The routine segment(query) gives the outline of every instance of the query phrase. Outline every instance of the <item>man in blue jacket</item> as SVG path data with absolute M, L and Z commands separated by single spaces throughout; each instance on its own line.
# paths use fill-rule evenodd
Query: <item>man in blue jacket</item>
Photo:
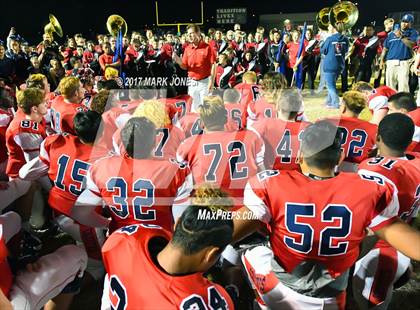
M 321 54 L 325 55 L 323 62 L 323 68 L 324 79 L 327 87 L 328 95 L 326 104 L 328 108 L 339 108 L 339 98 L 336 87 L 336 82 L 338 77 L 345 67 L 345 56 L 349 47 L 349 41 L 342 33 L 344 30 L 343 23 L 338 23 L 335 25 L 329 25 L 329 31 L 333 34 L 327 38 L 321 47 Z
M 384 68 L 384 63 L 386 60 L 386 82 L 388 86 L 400 92 L 409 92 L 409 83 L 410 61 L 413 55 L 413 48 L 419 35 L 417 31 L 411 27 L 414 22 L 414 16 L 411 14 L 405 14 L 401 20 L 401 25 L 396 27 L 394 31 L 389 33 L 387 38 L 384 42 L 384 47 L 381 59 L 381 68 Z

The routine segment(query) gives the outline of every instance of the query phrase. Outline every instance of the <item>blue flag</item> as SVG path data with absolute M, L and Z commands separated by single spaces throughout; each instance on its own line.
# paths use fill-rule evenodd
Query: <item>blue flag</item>
M 302 89 L 303 87 L 303 65 L 304 64 L 300 63 L 297 69 L 294 74 L 295 76 L 296 86 L 298 89 Z M 299 59 L 304 51 L 304 47 L 305 35 L 307 28 L 307 24 L 305 21 L 301 37 L 300 44 L 296 60 Z
M 276 60 L 278 64 L 279 62 L 279 67 L 277 68 L 277 72 L 279 72 L 283 74 L 284 76 L 286 73 L 286 63 L 285 59 L 282 55 L 282 51 L 284 47 L 285 43 L 284 44 L 283 38 L 279 43 L 278 52 L 276 56 Z
M 119 69 L 119 74 L 122 79 L 125 80 L 125 74 L 122 70 L 122 65 L 124 61 L 125 56 L 123 48 L 123 36 L 121 31 L 119 31 L 116 42 L 116 46 L 115 51 L 113 58 L 113 62 L 115 62 L 119 60 L 120 58 L 121 65 Z

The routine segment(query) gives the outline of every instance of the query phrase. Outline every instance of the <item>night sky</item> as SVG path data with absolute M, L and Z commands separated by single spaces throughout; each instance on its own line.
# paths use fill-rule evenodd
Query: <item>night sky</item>
M 105 25 L 107 17 L 112 14 L 118 14 L 124 17 L 128 24 L 129 30 L 143 30 L 145 25 L 152 25 L 155 21 L 155 1 L 149 0 L 110 0 L 96 1 L 77 0 L 61 1 L 43 0 L 39 1 L 17 0 L 9 0 L 6 5 L 6 9 L 2 9 L 0 21 L 0 39 L 5 39 L 12 25 L 16 27 L 18 32 L 32 44 L 40 43 L 44 25 L 48 22 L 48 13 L 52 13 L 59 19 L 65 34 L 83 33 L 88 39 L 92 38 L 94 33 L 107 33 Z M 208 26 L 218 26 L 212 22 L 211 16 L 216 16 L 216 8 L 233 7 L 248 7 L 248 26 L 243 29 L 254 29 L 259 20 L 251 15 L 285 13 L 311 12 L 318 11 L 323 7 L 332 5 L 337 2 L 333 0 L 316 1 L 312 0 L 302 0 L 254 1 L 246 0 L 236 1 L 204 0 L 204 7 L 205 21 L 209 18 Z M 387 12 L 420 10 L 420 0 L 383 0 L 379 2 L 383 5 L 378 9 L 378 1 L 368 0 L 357 0 L 360 12 L 359 23 L 365 23 L 376 20 L 377 24 L 381 24 Z M 200 19 L 200 0 L 175 1 L 161 0 L 159 4 L 160 21 L 170 22 L 196 20 Z

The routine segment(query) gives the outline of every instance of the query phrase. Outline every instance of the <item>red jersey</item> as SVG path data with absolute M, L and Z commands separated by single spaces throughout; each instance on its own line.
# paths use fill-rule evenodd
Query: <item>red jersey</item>
M 10 110 L 6 110 L 0 109 L 0 163 L 4 162 L 8 157 L 6 145 L 6 131 L 13 118 L 13 114 Z
M 109 300 L 113 309 L 138 309 L 140 305 L 144 309 L 234 309 L 233 303 L 230 297 L 222 287 L 204 278 L 201 272 L 183 275 L 173 276 L 164 272 L 157 262 L 157 254 L 162 250 L 165 243 L 161 242 L 166 239 L 166 244 L 170 239 L 170 233 L 157 226 L 144 225 L 140 224 L 122 228 L 111 235 L 105 243 L 102 249 L 104 264 L 109 282 Z
M 13 282 L 13 275 L 12 273 L 7 259 L 8 255 L 8 250 L 5 241 L 3 237 L 3 226 L 4 225 L 0 224 L 0 275 L 1 273 L 0 282 L 0 288 L 5 296 L 8 298 L 10 290 L 12 286 Z
M 246 104 L 236 103 L 225 103 L 225 107 L 227 111 L 228 117 L 228 119 L 232 121 L 235 125 L 235 130 L 240 130 L 245 128 L 246 126 L 246 119 L 247 111 L 246 113 L 247 106 Z
M 112 139 L 114 134 L 117 130 L 123 126 L 130 116 L 141 102 L 136 100 L 131 103 L 127 103 L 115 106 L 110 109 L 106 111 L 102 114 L 102 120 L 103 128 L 102 135 L 100 138 L 100 145 L 110 150 L 114 149 L 113 148 Z
M 377 125 L 368 122 L 357 118 L 351 117 L 341 116 L 337 118 L 328 119 L 341 128 L 342 132 L 342 141 L 341 141 L 345 156 L 346 156 L 345 161 L 355 163 L 360 163 L 368 157 L 370 151 L 376 146 Z
M 256 84 L 252 84 L 240 83 L 233 87 L 238 90 L 241 94 L 241 99 L 240 103 L 248 105 L 250 102 L 254 102 L 260 98 L 260 86 Z
M 200 135 L 203 133 L 204 127 L 201 121 L 199 113 L 191 112 L 184 114 L 184 117 L 180 119 L 177 125 L 177 126 L 181 128 L 185 134 L 186 139 L 187 138 L 196 135 Z
M 185 134 L 181 129 L 171 124 L 162 128 L 156 128 L 156 144 L 155 148 L 152 153 L 154 158 L 161 159 L 176 159 L 176 152 L 178 147 L 182 142 L 185 138 Z M 119 154 L 123 153 L 124 149 L 122 145 L 121 138 L 121 129 L 118 129 L 114 134 L 113 138 L 114 150 Z
M 173 228 L 172 205 L 188 198 L 192 186 L 188 168 L 181 166 L 174 161 L 152 159 L 132 159 L 125 154 L 121 156 L 111 156 L 96 161 L 89 171 L 87 179 L 87 188 L 93 193 L 102 198 L 111 212 L 112 220 L 110 226 L 111 231 L 121 227 L 142 222 L 159 225 L 171 232 Z
M 311 265 L 310 270 L 314 264 L 328 272 L 333 279 L 350 269 L 359 256 L 359 247 L 365 236 L 367 227 L 375 231 L 395 221 L 399 206 L 393 186 L 380 177 L 365 174 L 341 173 L 332 178 L 319 180 L 304 175 L 297 171 L 287 171 L 267 170 L 250 179 L 245 192 L 244 204 L 262 221 L 271 227 L 270 243 L 277 262 L 289 273 L 293 272 L 297 266 L 307 263 Z M 349 193 L 349 188 L 358 195 Z
M 62 133 L 64 132 L 72 134 L 76 134 L 74 130 L 73 121 L 75 115 L 79 112 L 83 112 L 88 110 L 84 104 L 80 103 L 69 103 L 65 102 L 64 96 L 57 96 L 54 100 L 51 105 L 51 123 L 53 130 L 57 133 Z
M 173 105 L 177 110 L 177 114 L 178 120 L 185 116 L 187 112 L 188 113 L 191 112 L 192 101 L 192 97 L 188 95 L 179 95 L 179 96 L 172 98 L 165 98 L 167 99 L 161 98 L 160 100 L 165 102 L 165 104 Z
M 185 138 L 189 138 L 189 137 L 197 135 L 201 135 L 204 131 L 204 125 L 201 120 L 199 113 L 191 112 L 185 115 L 177 124 L 177 127 L 181 128 L 185 134 Z M 228 117 L 227 122 L 224 127 L 225 131 L 229 132 L 237 130 L 237 123 L 232 119 Z
M 267 102 L 265 98 L 261 96 L 261 98 L 254 102 L 250 102 L 247 110 L 249 118 L 250 124 L 254 121 L 259 119 L 266 118 L 271 118 L 276 116 L 277 112 L 274 104 Z
M 10 124 L 6 131 L 6 145 L 9 156 L 6 171 L 7 175 L 12 178 L 18 178 L 20 168 L 27 162 L 39 155 L 40 145 L 46 136 L 46 129 L 45 122 L 38 123 L 25 118 L 24 114 L 17 114 Z
M 413 120 L 415 127 L 415 131 L 413 137 L 413 141 L 408 148 L 408 150 L 414 152 L 419 152 L 420 154 L 420 108 L 417 108 L 417 109 L 407 113 L 408 116 Z
M 372 113 L 377 110 L 384 109 L 388 109 L 388 101 L 389 97 L 397 93 L 395 90 L 389 87 L 384 85 L 379 87 L 375 89 L 373 94 L 369 96 L 368 105 L 369 103 L 369 108 L 371 112 Z
M 411 222 L 412 219 L 416 217 L 420 204 L 420 158 L 407 154 L 405 158 L 383 157 L 370 158 L 366 160 L 359 165 L 359 172 L 369 171 L 377 173 L 384 176 L 394 184 L 398 190 L 398 198 L 400 207 L 398 213 L 401 218 L 407 222 Z
M 50 191 L 48 202 L 51 207 L 63 214 L 70 216 L 73 206 L 79 195 L 83 192 L 86 182 L 86 174 L 92 163 L 98 159 L 108 155 L 108 151 L 82 143 L 77 136 L 66 134 L 54 135 L 47 137 L 41 145 L 40 153 L 39 157 L 49 168 L 48 172 L 49 178 L 53 181 L 54 185 Z
M 191 111 L 192 99 L 192 97 L 188 95 L 181 95 L 174 98 L 160 98 L 159 101 L 163 102 L 165 105 L 166 110 L 170 119 L 174 120 L 176 116 L 181 117 L 186 113 Z
M 264 143 L 253 131 L 245 130 L 232 132 L 217 131 L 206 133 L 186 139 L 179 147 L 177 153 L 177 161 L 188 163 L 191 168 L 195 184 L 210 183 L 215 183 L 222 189 L 229 193 L 231 197 L 240 199 L 234 205 L 242 204 L 243 191 L 248 178 L 256 174 L 259 166 L 264 162 Z
M 252 128 L 259 134 L 264 141 L 265 145 L 265 159 L 264 161 L 266 169 L 291 170 L 300 170 L 300 167 L 298 163 L 298 158 L 300 147 L 301 135 L 305 128 L 311 123 L 305 122 L 300 122 L 286 121 L 275 118 L 264 118 L 252 124 Z

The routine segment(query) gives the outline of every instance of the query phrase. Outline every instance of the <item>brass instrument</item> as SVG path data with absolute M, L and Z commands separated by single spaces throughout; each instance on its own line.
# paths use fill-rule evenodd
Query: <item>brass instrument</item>
M 323 30 L 328 30 L 329 20 L 330 7 L 326 7 L 322 9 L 321 9 L 317 15 L 316 18 L 316 22 L 319 28 Z
M 349 1 L 340 1 L 330 8 L 328 7 L 324 8 L 320 10 L 316 17 L 316 21 L 319 29 L 326 30 L 328 29 L 328 24 L 335 26 L 340 23 L 340 32 L 352 28 L 356 24 L 359 15 L 359 11 L 355 4 Z
M 58 20 L 54 15 L 50 14 L 49 15 L 49 21 L 50 21 L 44 28 L 44 33 L 49 33 L 52 37 L 54 32 L 55 33 L 60 37 L 64 36 L 63 35 L 63 31 L 61 26 Z
M 124 37 L 127 33 L 128 26 L 124 18 L 118 15 L 112 15 L 108 17 L 106 25 L 108 30 L 108 31 L 112 36 L 117 37 L 120 31 Z
M 332 25 L 336 25 L 340 23 L 342 24 L 343 30 L 351 29 L 356 23 L 358 19 L 359 15 L 359 11 L 355 4 L 349 1 L 340 1 L 334 5 L 331 9 L 329 13 L 329 20 Z

